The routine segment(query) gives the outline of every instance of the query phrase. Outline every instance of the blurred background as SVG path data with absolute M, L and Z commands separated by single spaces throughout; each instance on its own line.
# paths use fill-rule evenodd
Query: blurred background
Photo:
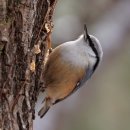
M 89 33 L 92 34 L 98 38 L 103 48 L 104 55 L 103 60 L 99 67 L 94 74 L 87 84 L 65 100 L 59 103 L 52 107 L 46 115 L 41 119 L 37 115 L 34 124 L 34 130 L 130 130 L 130 0 L 59 0 L 56 7 L 55 11 L 54 20 L 54 29 L 52 37 L 54 39 L 52 40 L 54 47 L 62 43 L 67 41 L 74 40 L 83 32 L 83 26 L 85 22 L 88 27 Z M 40 108 L 42 99 L 40 95 L 36 108 L 37 112 Z

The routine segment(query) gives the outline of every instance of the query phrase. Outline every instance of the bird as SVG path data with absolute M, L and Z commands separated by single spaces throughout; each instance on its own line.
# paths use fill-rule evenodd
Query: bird
M 89 78 L 90 78 L 97 68 L 102 59 L 103 55 L 103 53 L 101 45 L 99 41 L 95 36 L 91 35 L 88 34 L 87 27 L 85 23 L 84 27 L 84 31 L 83 34 L 73 41 L 69 41 L 62 44 L 58 46 L 54 49 L 53 50 L 48 57 L 48 58 L 44 67 L 44 76 L 45 88 L 44 92 L 45 96 L 43 102 L 43 106 L 38 113 L 38 115 L 42 118 L 48 111 L 51 107 L 61 101 L 62 101 L 72 94 L 86 83 Z

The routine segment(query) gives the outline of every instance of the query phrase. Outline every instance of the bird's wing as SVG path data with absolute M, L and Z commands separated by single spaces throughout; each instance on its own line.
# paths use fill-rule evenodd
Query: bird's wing
M 81 80 L 77 82 L 77 83 L 70 95 L 76 91 L 85 84 L 88 79 L 90 78 L 93 73 L 93 69 L 90 69 L 92 68 L 88 66 L 88 68 L 86 70 L 85 74 Z
M 87 69 L 85 74 L 81 80 L 77 82 L 77 83 L 72 91 L 67 95 L 63 98 L 61 99 L 55 100 L 57 101 L 53 104 L 55 104 L 65 99 L 75 92 L 76 91 L 81 87 L 85 84 L 83 83 L 87 83 L 85 82 L 90 78 L 93 73 L 93 71 L 89 66 L 88 69 Z

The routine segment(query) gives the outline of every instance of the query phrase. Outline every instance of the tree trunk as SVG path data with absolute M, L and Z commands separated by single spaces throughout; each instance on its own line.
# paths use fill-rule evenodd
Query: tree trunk
M 0 0 L 0 130 L 32 130 L 32 124 L 35 117 L 35 111 L 34 109 L 38 94 L 44 84 L 43 79 L 44 79 L 43 70 L 44 58 L 47 48 L 46 40 L 52 25 L 52 17 L 55 4 L 57 0 Z

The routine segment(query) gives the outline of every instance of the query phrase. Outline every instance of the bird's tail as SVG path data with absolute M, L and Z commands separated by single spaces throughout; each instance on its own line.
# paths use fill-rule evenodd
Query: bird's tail
M 44 103 L 45 103 L 43 107 L 42 107 L 38 113 L 38 114 L 40 117 L 41 118 L 47 113 L 50 108 L 52 104 L 50 98 L 45 98 Z

